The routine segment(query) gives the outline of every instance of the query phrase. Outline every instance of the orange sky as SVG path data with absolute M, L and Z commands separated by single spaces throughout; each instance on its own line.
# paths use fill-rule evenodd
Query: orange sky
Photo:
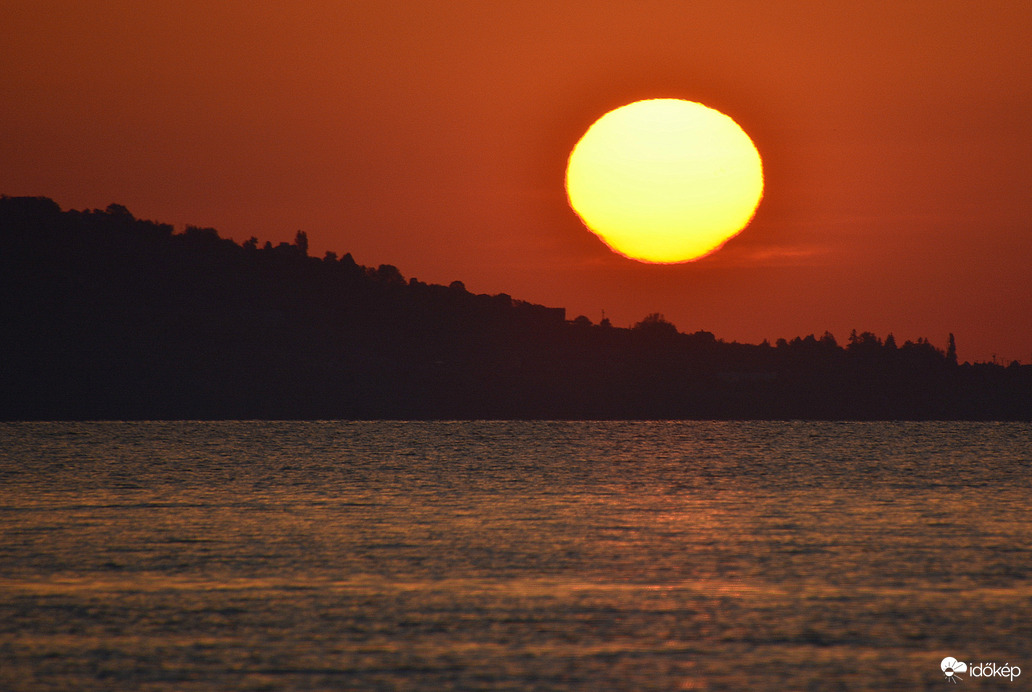
M 4 0 L 0 16 L 0 193 L 50 196 L 67 208 L 94 208 L 120 202 L 141 218 L 214 227 L 233 239 L 291 240 L 298 228 L 308 232 L 313 252 L 351 252 L 362 265 L 395 264 L 406 276 L 440 284 L 462 279 L 470 290 L 531 300 L 627 326 L 651 312 L 662 312 L 683 331 L 708 330 L 725 339 L 754 342 L 830 330 L 843 342 L 854 327 L 903 340 L 925 336 L 940 347 L 954 331 L 961 360 L 1032 360 L 1032 2 L 968 0 L 834 2 L 726 0 L 583 3 L 557 0 L 413 2 L 366 1 Z M 582 226 L 566 203 L 563 180 L 566 158 L 583 131 L 606 110 L 654 96 L 697 100 L 733 116 L 754 139 L 766 165 L 766 196 L 751 227 L 714 256 L 685 265 L 643 265 L 613 254 Z

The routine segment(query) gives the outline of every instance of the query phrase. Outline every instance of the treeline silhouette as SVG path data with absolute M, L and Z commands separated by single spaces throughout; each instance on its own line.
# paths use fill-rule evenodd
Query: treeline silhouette
M 348 254 L 311 257 L 303 231 L 290 243 L 233 242 L 210 228 L 189 227 L 177 234 L 170 225 L 137 219 L 120 204 L 93 211 L 64 211 L 48 198 L 0 197 L 0 419 L 288 419 L 345 418 L 446 419 L 492 418 L 911 419 L 1032 419 L 1032 366 L 958 363 L 952 334 L 944 351 L 923 340 L 899 344 L 866 331 L 841 344 L 829 333 L 757 345 L 724 342 L 708 332 L 681 333 L 659 314 L 651 314 L 630 329 L 580 318 L 567 320 L 564 310 L 524 302 L 505 295 L 473 295 L 458 280 L 447 287 L 406 279 L 394 266 L 363 267 Z

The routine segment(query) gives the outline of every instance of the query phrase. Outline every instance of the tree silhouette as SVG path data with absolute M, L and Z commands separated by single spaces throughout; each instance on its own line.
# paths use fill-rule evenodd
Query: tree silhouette
M 406 279 L 394 265 L 362 266 L 349 254 L 308 257 L 308 236 L 299 230 L 292 245 L 224 240 L 214 229 L 189 226 L 180 234 L 168 225 L 137 219 L 121 204 L 93 211 L 63 211 L 51 199 L 0 197 L 0 419 L 265 418 L 915 418 L 1032 419 L 1032 365 L 956 364 L 956 343 L 951 333 L 944 353 L 922 338 L 896 347 L 895 336 L 853 331 L 843 348 L 829 332 L 756 345 L 721 341 L 710 332 L 682 333 L 660 313 L 651 313 L 630 328 L 616 327 L 605 317 L 598 326 L 582 315 L 567 321 L 565 311 L 515 299 L 507 294 L 486 295 L 469 292 L 460 280 L 444 286 Z
M 309 247 L 309 241 L 306 233 L 302 230 L 298 230 L 295 236 L 293 245 L 295 246 L 302 255 L 307 256 Z
M 648 314 L 640 321 L 635 324 L 632 329 L 634 331 L 653 338 L 669 338 L 678 335 L 678 330 L 674 324 L 666 320 L 664 315 L 658 312 Z

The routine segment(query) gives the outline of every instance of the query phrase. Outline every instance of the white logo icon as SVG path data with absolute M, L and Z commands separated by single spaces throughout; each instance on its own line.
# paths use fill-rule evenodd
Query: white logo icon
M 955 684 L 960 678 L 958 674 L 967 672 L 967 664 L 952 657 L 947 657 L 941 660 L 941 668 L 947 680 Z

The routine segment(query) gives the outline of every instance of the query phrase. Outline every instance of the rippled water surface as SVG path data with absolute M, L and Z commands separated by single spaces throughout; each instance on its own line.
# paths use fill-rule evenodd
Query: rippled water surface
M 9 423 L 0 425 L 0 690 L 433 690 L 466 689 L 714 690 L 943 689 L 942 657 L 1008 663 L 1027 669 L 1016 682 L 965 678 L 967 689 L 1023 689 L 1032 679 L 1032 426 L 1026 424 L 609 422 L 347 423 Z

